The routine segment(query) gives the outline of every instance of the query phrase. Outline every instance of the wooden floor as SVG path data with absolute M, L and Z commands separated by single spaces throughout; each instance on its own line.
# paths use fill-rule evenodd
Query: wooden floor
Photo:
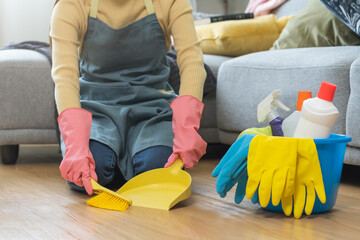
M 57 151 L 57 146 L 21 146 L 18 164 L 10 166 L 0 165 L 0 240 L 25 239 L 63 239 L 67 240 L 76 239 L 178 239 L 302 239 L 310 240 L 335 239 L 360 239 L 360 172 L 358 167 L 346 167 L 344 171 L 335 208 L 327 213 L 313 215 L 297 220 L 279 213 L 275 213 L 264 210 L 247 200 L 238 205 L 233 202 L 234 191 L 230 192 L 227 197 L 223 199 L 218 196 L 215 190 L 215 179 L 210 176 L 211 172 L 220 159 L 203 159 L 193 170 L 189 171 L 193 180 L 193 191 L 192 196 L 169 211 L 158 210 L 135 207 L 129 207 L 127 211 L 123 212 L 110 211 L 87 206 L 86 202 L 88 196 L 70 190 L 59 174 L 58 166 L 61 159 Z

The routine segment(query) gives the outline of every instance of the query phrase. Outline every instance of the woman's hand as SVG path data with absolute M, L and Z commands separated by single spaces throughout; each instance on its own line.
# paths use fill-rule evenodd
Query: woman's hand
M 199 160 L 206 152 L 207 143 L 205 142 L 197 132 L 200 126 L 200 121 L 204 105 L 204 104 L 194 97 L 189 95 L 183 95 L 173 100 L 170 105 L 173 111 L 173 115 L 172 126 L 174 134 L 174 139 L 173 152 L 164 167 L 168 167 L 174 163 L 177 158 L 181 158 L 184 164 L 187 169 L 191 169 Z
M 92 114 L 84 109 L 78 108 L 69 108 L 63 111 L 62 111 L 58 118 L 60 130 L 66 149 L 64 156 L 59 168 L 63 178 L 72 182 L 79 186 L 83 186 L 88 194 L 92 196 L 93 192 L 90 177 L 97 181 L 97 176 L 95 172 L 95 163 L 89 148 L 89 142 L 92 118 Z

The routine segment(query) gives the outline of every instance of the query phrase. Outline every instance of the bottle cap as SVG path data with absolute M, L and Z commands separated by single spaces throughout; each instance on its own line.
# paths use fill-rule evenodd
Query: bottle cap
M 311 91 L 299 91 L 298 93 L 297 106 L 296 111 L 301 111 L 302 109 L 303 101 L 312 97 L 312 95 Z
M 324 80 L 321 84 L 320 88 L 317 94 L 317 97 L 324 100 L 331 102 L 332 102 L 335 92 L 337 86 L 334 84 L 328 82 L 324 82 Z

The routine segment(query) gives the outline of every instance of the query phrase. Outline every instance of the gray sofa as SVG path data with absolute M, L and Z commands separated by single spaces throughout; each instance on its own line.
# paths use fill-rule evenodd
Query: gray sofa
M 360 129 L 357 124 L 360 119 L 360 46 L 342 46 L 335 47 L 302 48 L 266 51 L 249 54 L 234 58 L 204 54 L 204 60 L 217 76 L 217 92 L 204 98 L 205 106 L 200 133 L 210 143 L 232 144 L 243 130 L 252 127 L 265 127 L 267 122 L 258 123 L 256 114 L 257 104 L 275 89 L 282 89 L 281 99 L 293 112 L 296 108 L 297 92 L 303 90 L 312 91 L 314 97 L 322 81 L 332 82 L 338 86 L 334 98 L 334 103 L 341 113 L 332 130 L 333 133 L 350 135 L 353 141 L 348 143 L 345 155 L 345 164 L 360 165 Z M 278 17 L 295 14 L 306 4 L 307 0 L 289 0 L 274 12 Z M 284 118 L 292 113 L 279 110 L 280 115 Z
M 258 123 L 256 117 L 257 104 L 272 91 L 277 88 L 282 90 L 281 100 L 294 111 L 296 106 L 297 90 L 309 90 L 316 94 L 321 82 L 326 81 L 334 83 L 338 86 L 334 99 L 334 103 L 340 111 L 340 115 L 333 129 L 333 133 L 350 135 L 353 139 L 346 148 L 345 163 L 360 165 L 360 133 L 356 122 L 360 120 L 360 81 L 358 77 L 360 73 L 360 47 L 323 47 L 321 48 L 305 48 L 258 52 L 234 58 L 212 55 L 204 55 L 204 60 L 217 77 L 217 89 L 204 98 L 205 107 L 199 131 L 203 138 L 209 143 L 209 147 L 214 146 L 210 143 L 232 144 L 242 130 L 252 127 L 264 127 L 267 123 Z M 0 55 L 0 149 L 2 162 L 9 164 L 16 162 L 19 144 L 53 144 L 57 143 L 56 127 L 54 115 L 54 87 L 50 74 L 50 65 L 44 56 L 36 52 L 28 50 L 2 50 Z M 308 0 L 289 0 L 274 12 L 278 16 L 296 14 L 305 4 Z M 280 114 L 285 117 L 291 113 L 279 110 Z

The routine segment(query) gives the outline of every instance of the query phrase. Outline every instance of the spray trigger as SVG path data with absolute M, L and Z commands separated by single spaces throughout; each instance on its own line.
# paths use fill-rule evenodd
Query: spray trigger
M 290 111 L 290 109 L 282 103 L 279 99 L 279 98 L 281 94 L 281 90 L 277 89 L 270 94 L 262 101 L 258 104 L 257 111 L 257 116 L 258 122 L 262 122 L 263 121 L 268 117 L 272 118 L 273 119 L 279 116 L 278 115 L 276 111 L 277 107 L 278 107 L 286 111 Z M 270 119 L 269 122 L 271 121 Z
M 290 108 L 289 108 L 282 103 L 279 99 L 275 99 L 273 100 L 274 104 L 275 105 L 286 111 L 290 111 Z

